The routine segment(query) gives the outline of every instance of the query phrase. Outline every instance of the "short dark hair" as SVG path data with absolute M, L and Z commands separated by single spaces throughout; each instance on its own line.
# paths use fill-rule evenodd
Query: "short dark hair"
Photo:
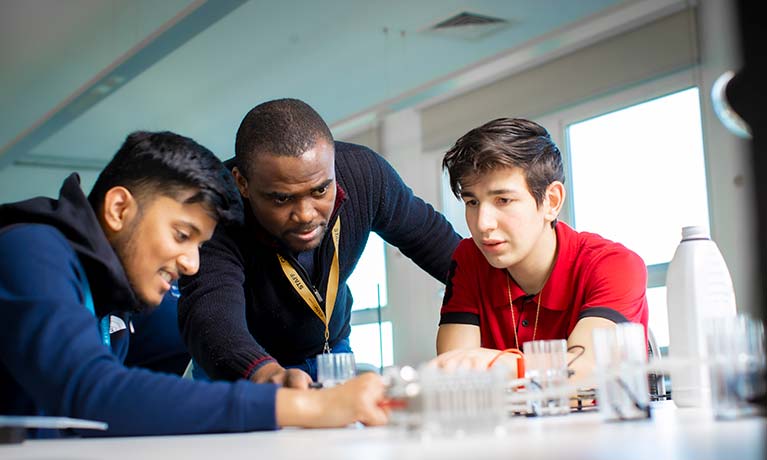
M 544 127 L 529 120 L 518 118 L 498 118 L 470 131 L 457 140 L 454 146 L 449 149 L 443 160 L 442 165 L 449 173 L 451 189 L 456 196 L 460 198 L 462 184 L 479 175 L 501 167 L 519 167 L 524 171 L 528 188 L 539 207 L 543 202 L 547 186 L 555 181 L 565 182 L 561 153 Z
M 273 155 L 298 157 L 314 146 L 319 139 L 332 143 L 333 137 L 326 123 L 314 109 L 304 102 L 296 99 L 279 99 L 263 103 L 251 109 L 243 119 L 237 132 L 235 147 L 235 157 L 237 166 L 247 176 L 251 162 L 258 154 L 267 153 Z
M 160 195 L 178 199 L 181 192 L 194 188 L 199 191 L 184 203 L 202 203 L 211 216 L 221 223 L 243 222 L 243 206 L 231 173 L 211 151 L 189 138 L 170 132 L 150 132 L 138 131 L 130 134 L 112 159 L 98 177 L 88 197 L 92 207 L 98 211 L 102 206 L 106 192 L 115 186 L 122 186 L 128 189 L 140 203 L 152 196 Z

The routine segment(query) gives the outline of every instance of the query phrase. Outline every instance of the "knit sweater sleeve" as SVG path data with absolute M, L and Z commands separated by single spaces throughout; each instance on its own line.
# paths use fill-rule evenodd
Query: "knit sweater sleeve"
M 274 360 L 254 338 L 248 329 L 246 316 L 245 259 L 232 234 L 237 230 L 219 226 L 211 239 L 200 249 L 200 270 L 195 276 L 182 277 L 179 282 L 181 293 L 178 305 L 180 331 L 190 353 L 196 362 L 211 378 L 231 380 L 250 378 L 255 371 L 263 365 Z
M 46 225 L 27 225 L 5 232 L 0 240 L 0 302 L 3 319 L 0 323 L 0 379 L 11 378 L 17 385 L 14 394 L 1 394 L 0 398 L 9 398 L 10 402 L 29 399 L 39 413 L 104 421 L 110 425 L 107 432 L 82 432 L 86 435 L 123 436 L 245 431 L 276 428 L 275 404 L 276 386 L 257 385 L 242 381 L 236 384 L 197 382 L 135 368 L 126 368 L 100 340 L 97 320 L 84 306 L 84 291 L 76 268 L 77 256 L 61 233 Z
M 373 230 L 389 243 L 396 247 L 406 256 L 440 282 L 445 283 L 450 265 L 452 255 L 461 239 L 446 218 L 412 191 L 387 161 L 371 150 L 357 146 L 361 150 L 356 154 L 358 166 L 370 175 L 370 185 L 366 195 L 372 208 L 373 222 Z

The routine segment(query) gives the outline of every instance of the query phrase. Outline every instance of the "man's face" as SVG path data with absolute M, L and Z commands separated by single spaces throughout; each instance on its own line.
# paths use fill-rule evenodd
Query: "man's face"
M 273 236 L 279 239 L 294 252 L 306 251 L 318 247 L 326 231 L 335 204 L 336 190 L 333 143 L 325 140 L 318 140 L 314 146 L 298 157 L 283 156 L 261 153 L 254 160 L 249 169 L 249 177 L 245 178 L 239 170 L 235 170 L 235 178 L 241 194 L 250 201 L 251 209 L 261 225 Z
M 186 204 L 181 202 L 197 191 L 190 191 L 181 195 L 180 202 L 173 198 L 162 196 L 147 198 L 139 210 L 125 226 L 115 234 L 112 244 L 123 265 L 129 281 L 139 300 L 150 306 L 159 305 L 172 282 L 182 275 L 193 275 L 199 270 L 199 247 L 212 236 L 217 222 L 206 211 L 201 203 Z
M 512 168 L 500 168 L 470 179 L 467 185 L 462 187 L 461 195 L 465 205 L 465 215 L 473 240 L 490 264 L 497 268 L 511 268 L 519 264 L 523 264 L 536 254 L 536 250 L 540 245 L 541 237 L 546 230 L 551 231 L 551 219 L 548 196 L 539 207 L 529 190 L 523 170 L 519 168 Z

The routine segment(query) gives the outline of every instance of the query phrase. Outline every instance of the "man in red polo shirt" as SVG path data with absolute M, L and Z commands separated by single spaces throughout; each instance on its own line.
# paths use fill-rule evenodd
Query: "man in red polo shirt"
M 573 381 L 587 377 L 594 365 L 591 337 L 593 328 L 611 327 L 620 322 L 637 322 L 647 328 L 648 308 L 645 292 L 647 277 L 646 266 L 639 256 L 622 245 L 605 239 L 596 234 L 576 231 L 557 219 L 565 200 L 564 175 L 561 154 L 544 128 L 530 120 L 501 118 L 474 129 L 459 139 L 444 157 L 443 166 L 449 173 L 452 191 L 465 202 L 467 221 L 472 237 L 461 242 L 454 254 L 442 308 L 438 335 L 436 364 L 443 367 L 485 367 L 503 350 L 511 348 L 521 349 L 524 342 L 535 340 L 566 339 L 573 359 Z M 515 355 L 502 355 L 510 369 L 516 369 Z

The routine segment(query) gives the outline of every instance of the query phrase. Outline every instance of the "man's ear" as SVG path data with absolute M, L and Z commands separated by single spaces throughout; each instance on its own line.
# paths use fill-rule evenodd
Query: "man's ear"
M 234 177 L 236 185 L 240 193 L 244 198 L 248 198 L 248 185 L 247 180 L 237 167 L 236 166 L 232 169 L 232 173 Z
M 565 188 L 562 182 L 558 181 L 555 181 L 550 184 L 547 187 L 544 201 L 547 206 L 546 207 L 545 219 L 550 222 L 554 221 L 558 216 L 561 211 L 565 198 Z
M 137 214 L 138 204 L 135 198 L 127 188 L 121 186 L 117 186 L 108 190 L 105 196 L 103 204 L 103 221 L 110 233 L 116 233 L 122 230 Z

